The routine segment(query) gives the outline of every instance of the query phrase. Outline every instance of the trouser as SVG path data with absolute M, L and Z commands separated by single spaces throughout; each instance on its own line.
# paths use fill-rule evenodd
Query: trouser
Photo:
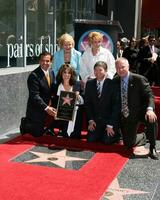
M 24 117 L 21 119 L 20 130 L 22 134 L 28 133 L 36 137 L 42 136 L 43 135 L 45 131 L 44 127 L 44 123 L 42 122 L 36 122 L 31 120 L 26 117 Z
M 157 126 L 157 122 L 151 123 L 150 122 L 145 120 L 141 121 L 140 119 L 140 121 L 128 118 L 126 118 L 122 117 L 121 120 L 121 125 L 120 125 L 122 137 L 123 137 L 123 142 L 125 146 L 130 147 L 134 146 L 141 143 L 140 139 L 137 135 L 137 130 L 140 122 L 145 124 L 145 134 L 147 139 L 148 139 L 151 146 L 155 146 L 156 142 Z M 144 137 L 143 139 L 142 137 L 142 145 L 144 141 L 143 142 Z
M 120 138 L 120 134 L 119 133 L 118 128 L 116 128 L 114 129 L 115 133 L 114 136 L 108 136 L 106 130 L 106 124 L 105 120 L 101 119 L 99 119 L 94 122 L 96 122 L 96 126 L 94 131 L 89 131 L 88 129 L 87 140 L 89 142 L 101 142 L 105 144 L 112 144 L 118 142 Z

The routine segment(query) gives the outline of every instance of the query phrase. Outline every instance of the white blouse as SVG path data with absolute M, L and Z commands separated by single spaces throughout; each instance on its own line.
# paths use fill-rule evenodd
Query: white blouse
M 116 72 L 115 65 L 115 61 L 114 57 L 111 52 L 107 49 L 103 47 L 100 47 L 100 49 L 98 53 L 94 56 L 92 52 L 91 47 L 88 47 L 84 53 L 83 54 L 81 58 L 80 65 L 80 75 L 83 81 L 86 82 L 89 76 L 94 77 L 94 66 L 97 61 L 102 61 L 106 62 L 108 67 L 107 72 L 108 77 L 111 79 L 112 79 Z

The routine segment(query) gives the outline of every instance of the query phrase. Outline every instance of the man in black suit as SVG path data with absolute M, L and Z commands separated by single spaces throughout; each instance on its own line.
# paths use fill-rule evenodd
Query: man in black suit
M 47 116 L 50 116 L 54 118 L 56 114 L 56 110 L 52 106 L 52 98 L 54 94 L 55 88 L 55 79 L 54 74 L 50 67 L 51 65 L 52 60 L 52 56 L 49 52 L 44 52 L 40 54 L 39 59 L 39 67 L 32 71 L 29 76 L 27 82 L 29 92 L 29 96 L 27 104 L 26 117 L 21 119 L 21 123 L 20 128 L 21 134 L 30 133 L 34 136 L 41 136 L 44 134 L 45 130 L 45 120 Z
M 137 56 L 137 58 L 140 64 L 139 71 L 139 73 L 147 78 L 151 86 L 152 85 L 160 85 L 160 77 L 159 62 L 158 64 L 159 60 L 158 53 L 159 55 L 159 50 L 155 45 L 156 40 L 154 35 L 150 35 L 148 38 L 148 44 L 141 48 L 140 48 L 139 52 Z
M 117 124 L 118 126 L 117 119 L 117 110 L 118 112 L 117 104 L 118 106 L 117 100 L 117 96 L 112 89 L 112 81 L 108 78 L 107 77 L 107 65 L 105 62 L 99 61 L 95 64 L 94 69 L 94 74 L 96 78 L 87 81 L 85 89 L 85 104 L 86 112 L 88 120 L 88 133 L 87 138 L 88 142 L 94 142 L 98 141 L 102 142 L 106 144 L 111 144 L 117 142 L 119 139 L 119 135 L 117 131 Z
M 157 125 L 156 120 L 157 122 L 157 117 L 154 111 L 154 98 L 149 84 L 145 77 L 140 75 L 129 72 L 129 63 L 127 59 L 122 57 L 116 60 L 116 70 L 118 75 L 113 79 L 113 83 L 118 96 L 119 96 L 119 110 L 121 111 L 120 118 L 120 126 L 123 139 L 124 145 L 129 148 L 137 145 L 141 145 L 145 144 L 145 139 L 142 134 L 138 134 L 136 133 L 139 122 L 143 122 L 146 127 L 146 135 L 148 139 L 150 144 L 150 148 L 149 155 L 152 159 L 158 159 L 158 155 L 155 148 L 156 142 Z M 126 88 L 126 97 L 124 94 L 124 84 Z

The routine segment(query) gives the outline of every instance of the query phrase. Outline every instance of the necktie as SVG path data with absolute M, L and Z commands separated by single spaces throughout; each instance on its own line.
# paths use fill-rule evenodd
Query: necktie
M 122 112 L 124 117 L 127 118 L 129 115 L 128 102 L 128 98 L 127 85 L 124 80 L 121 80 L 121 94 L 122 108 Z
M 49 87 L 50 87 L 51 83 L 50 76 L 49 78 L 49 73 L 46 73 L 45 77 L 46 77 Z
M 46 79 L 48 83 L 49 88 L 51 84 L 50 75 L 49 77 L 49 72 L 45 74 Z M 51 100 L 50 98 L 48 106 L 51 106 Z
M 101 95 L 101 94 L 100 81 L 98 81 L 97 84 L 97 95 L 99 99 Z

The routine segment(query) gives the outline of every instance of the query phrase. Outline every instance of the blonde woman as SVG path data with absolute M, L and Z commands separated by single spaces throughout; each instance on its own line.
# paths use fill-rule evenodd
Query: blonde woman
M 88 36 L 89 46 L 85 51 L 82 56 L 81 58 L 80 69 L 80 75 L 83 81 L 86 82 L 87 80 L 95 77 L 94 74 L 94 66 L 97 61 L 103 61 L 107 63 L 108 69 L 108 77 L 112 79 L 115 73 L 116 73 L 115 64 L 115 60 L 111 52 L 107 49 L 103 47 L 102 48 L 103 36 L 100 32 L 90 32 Z
M 62 35 L 61 36 L 58 40 L 58 44 L 60 48 L 60 50 L 56 52 L 55 52 L 54 56 L 53 63 L 52 67 L 56 77 L 56 74 L 57 76 L 59 70 L 61 66 L 62 65 L 66 63 L 66 64 L 70 64 L 74 69 L 76 71 L 76 75 L 79 76 L 80 68 L 80 63 L 81 53 L 74 48 L 75 44 L 73 37 L 67 33 L 66 33 Z

